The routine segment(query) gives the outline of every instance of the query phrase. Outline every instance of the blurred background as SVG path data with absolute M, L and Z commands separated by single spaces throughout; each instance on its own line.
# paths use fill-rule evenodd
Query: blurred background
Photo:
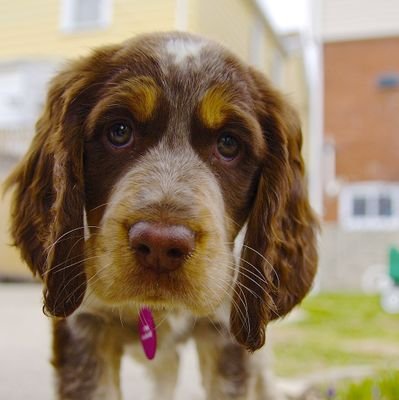
M 319 271 L 312 296 L 287 319 L 273 327 L 272 334 L 276 374 L 283 389 L 292 399 L 399 399 L 399 252 L 399 148 L 399 0 L 49 0 L 17 0 L 13 2 L 0 1 L 0 181 L 4 179 L 26 150 L 34 133 L 34 125 L 44 103 L 47 83 L 67 59 L 85 55 L 96 46 L 120 41 L 143 32 L 174 30 L 190 31 L 217 40 L 266 74 L 297 108 L 303 121 L 304 143 L 303 153 L 307 164 L 309 192 L 312 204 L 322 221 Z M 46 322 L 40 314 L 40 290 L 21 261 L 8 236 L 8 219 L 10 199 L 7 194 L 0 202 L 0 355 L 0 398 L 18 398 L 15 394 L 24 390 L 14 376 L 30 375 L 40 380 L 43 366 L 35 369 L 24 355 L 29 354 L 34 358 L 46 354 L 49 341 Z M 27 343 L 21 348 L 23 321 L 29 336 L 31 317 L 38 328 L 37 335 L 40 339 Z M 47 393 L 37 391 L 37 398 L 49 398 Z M 39 390 L 36 385 L 26 385 L 26 391 Z M 1 392 L 8 388 L 13 395 L 4 397 Z M 393 397 L 385 395 L 390 389 Z

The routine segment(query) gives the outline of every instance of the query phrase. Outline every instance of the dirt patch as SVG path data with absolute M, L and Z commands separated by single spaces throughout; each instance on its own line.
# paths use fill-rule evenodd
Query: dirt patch
M 383 356 L 386 356 L 390 358 L 395 356 L 399 357 L 399 348 L 397 343 L 393 343 L 385 341 L 383 342 L 379 340 L 354 340 L 352 341 L 346 341 L 346 343 L 342 344 L 341 348 L 349 352 L 355 352 L 359 354 Z

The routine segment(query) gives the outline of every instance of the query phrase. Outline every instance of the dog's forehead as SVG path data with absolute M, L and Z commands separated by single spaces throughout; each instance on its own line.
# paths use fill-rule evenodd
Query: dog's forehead
M 165 47 L 166 53 L 170 56 L 172 64 L 179 66 L 189 66 L 189 61 L 193 61 L 198 66 L 200 63 L 200 58 L 201 52 L 206 46 L 206 42 L 205 40 L 190 38 L 170 38 L 166 40 Z
M 129 43 L 132 47 L 134 56 L 129 61 L 135 63 L 142 63 L 140 70 L 142 71 L 148 68 L 148 72 L 161 80 L 165 85 L 184 82 L 185 85 L 190 84 L 191 88 L 198 86 L 205 87 L 208 83 L 225 82 L 235 83 L 240 81 L 240 76 L 245 68 L 243 63 L 223 46 L 206 38 L 186 33 L 170 33 L 143 36 Z
M 223 64 L 226 50 L 218 44 L 206 38 L 188 34 L 169 35 L 161 36 L 155 42 L 155 47 L 154 49 L 162 64 L 168 66 L 190 71 L 191 70 L 198 71 L 203 66 L 209 62 L 209 57 L 212 56 L 213 62 L 216 64 Z

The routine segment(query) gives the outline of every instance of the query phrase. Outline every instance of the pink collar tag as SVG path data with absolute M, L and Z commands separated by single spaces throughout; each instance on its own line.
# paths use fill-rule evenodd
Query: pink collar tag
M 153 317 L 151 310 L 147 307 L 142 307 L 139 312 L 139 316 L 138 327 L 140 336 L 140 340 L 145 354 L 148 359 L 151 360 L 155 357 L 157 343 L 155 323 Z

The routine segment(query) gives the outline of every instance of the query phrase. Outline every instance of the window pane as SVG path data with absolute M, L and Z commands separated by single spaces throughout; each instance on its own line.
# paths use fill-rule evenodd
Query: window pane
M 381 196 L 379 197 L 378 210 L 378 214 L 381 216 L 392 216 L 392 201 L 390 197 L 386 196 Z
M 24 121 L 24 117 L 28 111 L 29 104 L 25 95 L 26 91 L 24 85 L 24 78 L 23 73 L 16 71 L 0 71 L 0 128 L 14 128 L 23 125 Z
M 366 199 L 361 197 L 355 197 L 353 200 L 353 211 L 352 209 L 353 216 L 357 217 L 358 216 L 365 216 L 366 214 Z
M 100 16 L 100 12 L 101 0 L 80 0 L 75 2 L 75 22 L 78 26 L 90 24 L 95 24 L 99 20 Z

